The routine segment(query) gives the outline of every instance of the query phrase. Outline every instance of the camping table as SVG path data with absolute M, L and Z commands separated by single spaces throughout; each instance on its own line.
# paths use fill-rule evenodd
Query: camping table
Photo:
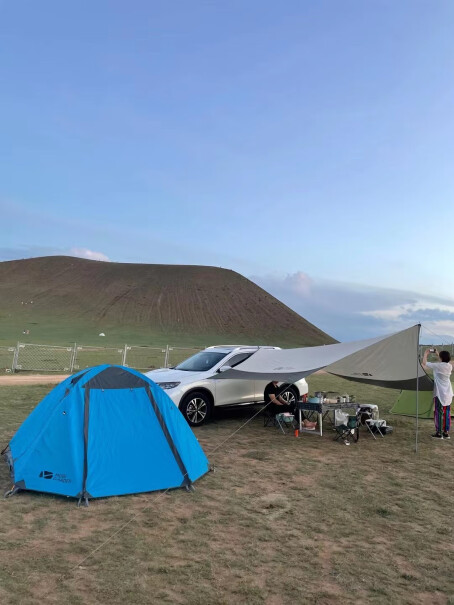
M 333 412 L 333 419 L 332 423 L 334 426 L 334 413 L 336 409 L 353 409 L 357 410 L 360 406 L 360 404 L 355 402 L 325 403 L 313 403 L 298 401 L 297 404 L 299 428 L 301 432 L 315 433 L 322 436 L 323 432 L 323 420 L 328 417 L 331 411 Z M 318 422 L 319 426 L 319 431 L 311 431 L 302 428 L 302 411 L 315 412 L 318 414 L 319 420 Z

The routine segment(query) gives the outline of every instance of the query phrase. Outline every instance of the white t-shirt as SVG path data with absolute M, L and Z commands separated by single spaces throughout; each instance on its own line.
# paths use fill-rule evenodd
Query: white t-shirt
M 443 362 L 426 362 L 426 367 L 433 369 L 434 383 L 434 397 L 438 397 L 438 398 L 443 406 L 447 406 L 451 404 L 453 396 L 453 390 L 450 378 L 452 367 L 451 363 Z

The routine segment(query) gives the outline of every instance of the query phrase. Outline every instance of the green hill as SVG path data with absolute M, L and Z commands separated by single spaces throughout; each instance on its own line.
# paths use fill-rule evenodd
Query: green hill
M 149 344 L 206 345 L 223 342 L 299 346 L 333 343 L 333 339 L 246 278 L 231 270 L 204 266 L 136 264 L 102 262 L 69 257 L 52 256 L 4 262 L 0 262 L 0 343 L 11 344 L 19 340 L 23 342 L 64 344 L 74 342 L 103 345 L 124 343 Z M 106 337 L 98 336 L 102 331 Z

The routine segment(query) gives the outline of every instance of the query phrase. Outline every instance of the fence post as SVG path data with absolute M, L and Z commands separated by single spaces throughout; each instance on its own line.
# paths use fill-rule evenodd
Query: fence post
M 120 365 L 126 366 L 127 350 L 127 344 L 125 344 L 124 347 L 122 358 L 122 364 Z
M 14 372 L 15 374 L 18 363 L 19 348 L 20 344 L 18 341 L 16 347 L 13 357 L 12 368 L 11 367 L 13 374 Z
M 168 367 L 169 349 L 169 345 L 166 345 L 165 355 L 164 366 L 166 368 Z
M 74 343 L 74 345 L 70 362 L 70 373 L 73 373 L 74 369 L 75 362 L 77 353 L 77 343 Z

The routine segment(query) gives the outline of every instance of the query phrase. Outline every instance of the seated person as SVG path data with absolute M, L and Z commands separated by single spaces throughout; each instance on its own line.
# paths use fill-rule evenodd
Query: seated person
M 298 417 L 297 409 L 292 405 L 285 401 L 279 394 L 282 389 L 278 385 L 278 381 L 273 381 L 266 385 L 264 393 L 264 398 L 265 404 L 269 404 L 268 407 L 272 415 L 287 412 L 293 414 L 296 420 Z M 302 411 L 302 423 L 304 428 L 310 430 L 315 430 L 316 422 L 309 421 Z

